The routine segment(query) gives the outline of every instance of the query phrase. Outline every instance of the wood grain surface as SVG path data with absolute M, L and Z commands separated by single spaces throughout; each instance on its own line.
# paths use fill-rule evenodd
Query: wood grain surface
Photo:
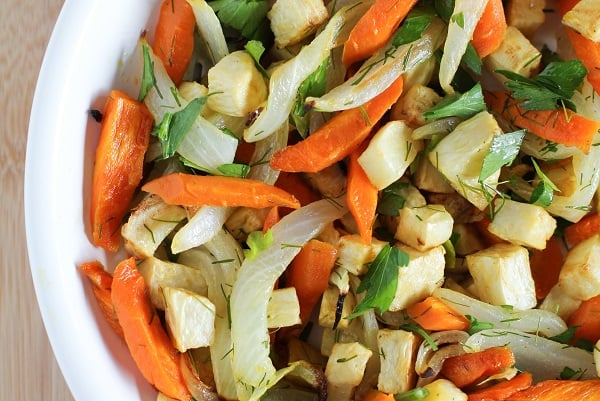
M 0 400 L 73 401 L 72 396 L 64 380 L 50 347 L 37 305 L 27 258 L 24 223 L 23 200 L 23 178 L 29 114 L 38 73 L 46 46 L 64 0 L 0 0 L 0 181 L 1 185 L 0 202 L 2 221 L 0 225 L 0 323 Z

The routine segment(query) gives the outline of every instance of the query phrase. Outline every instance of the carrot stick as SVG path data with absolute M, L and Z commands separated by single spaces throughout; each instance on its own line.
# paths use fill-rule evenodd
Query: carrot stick
M 567 12 L 571 10 L 580 0 L 558 0 L 556 3 L 559 12 L 563 15 Z
M 183 401 L 188 401 L 192 398 L 185 384 L 180 368 L 179 354 L 172 344 L 162 325 L 161 321 L 149 299 L 148 291 L 143 278 L 137 268 L 134 257 L 119 262 L 114 272 L 112 288 L 112 301 L 123 330 L 126 343 L 131 354 L 142 375 L 158 390 L 168 396 Z
M 391 394 L 386 393 L 375 389 L 371 389 L 363 396 L 362 400 L 365 401 L 394 401 L 394 396 Z
M 594 213 L 584 217 L 579 221 L 569 226 L 564 229 L 564 237 L 567 244 L 570 248 L 582 241 L 596 234 L 600 233 L 600 214 Z
M 461 388 L 472 384 L 493 374 L 498 373 L 514 365 L 515 361 L 514 356 L 510 348 L 503 346 L 498 347 L 493 347 L 477 352 L 451 357 L 445 360 L 442 365 L 441 374 L 453 382 L 457 387 Z
M 302 206 L 304 206 L 318 200 L 322 197 L 304 180 L 300 174 L 281 171 L 274 185 L 294 195 L 299 201 Z
M 194 47 L 194 32 L 196 24 L 195 16 L 191 7 L 186 0 L 164 0 L 161 5 L 154 38 L 153 49 L 154 53 L 161 59 L 169 76 L 177 87 L 180 83 L 191 59 Z
M 537 300 L 545 298 L 552 288 L 558 281 L 559 274 L 565 257 L 565 249 L 559 238 L 553 236 L 546 242 L 546 248 L 542 250 L 534 249 L 530 251 L 530 267 L 535 286 Z
M 329 278 L 335 264 L 337 253 L 336 248 L 331 244 L 321 241 L 313 239 L 306 243 L 301 250 L 292 261 L 287 271 L 286 286 L 295 287 L 300 305 L 300 317 L 303 324 L 309 320 L 311 313 L 321 296 L 328 287 Z
M 358 61 L 362 60 L 373 54 L 377 50 L 383 46 L 391 37 L 394 32 L 409 12 L 417 2 L 417 0 L 376 0 L 374 4 L 366 11 L 353 28 L 347 40 L 344 45 L 342 59 L 343 63 L 347 67 Z
M 129 209 L 129 205 L 142 178 L 145 152 L 148 146 L 150 134 L 154 121 L 153 117 L 143 103 L 138 102 L 122 92 L 114 90 L 110 92 L 105 106 L 98 146 L 96 151 L 91 194 L 90 214 L 93 244 L 113 252 L 119 249 L 121 221 Z
M 487 4 L 481 17 L 473 33 L 472 44 L 481 58 L 483 58 L 495 51 L 499 47 L 503 40 L 505 31 L 507 26 L 502 0 L 488 0 Z
M 422 301 L 409 306 L 406 310 L 408 316 L 425 329 L 434 331 L 451 330 L 461 330 L 465 331 L 469 328 L 470 324 L 469 320 L 464 316 L 454 310 L 440 299 L 434 296 L 430 296 Z
M 519 101 L 502 92 L 487 93 L 485 97 L 489 107 L 496 113 L 503 117 L 516 127 L 523 128 L 544 139 L 569 146 L 575 146 L 588 154 L 594 137 L 600 127 L 600 122 L 591 120 L 568 109 L 560 110 L 544 110 L 538 111 L 522 109 L 519 105 Z
M 527 389 L 515 393 L 507 398 L 506 401 L 577 401 L 581 400 L 592 401 L 600 401 L 600 379 L 594 379 L 592 380 L 548 380 L 540 382 Z
M 180 173 L 175 173 L 157 178 L 145 184 L 141 190 L 160 196 L 167 204 L 187 206 L 202 206 L 206 205 L 217 206 L 242 206 L 254 208 L 262 208 L 276 206 L 283 206 L 293 208 L 299 208 L 300 204 L 295 197 L 287 192 L 258 180 L 224 176 L 204 176 Z
M 378 190 L 371 182 L 366 174 L 358 162 L 358 158 L 366 146 L 362 146 L 351 154 L 349 160 L 347 180 L 346 201 L 350 212 L 354 218 L 358 228 L 359 233 L 362 239 L 366 244 L 370 244 L 372 239 L 372 228 L 376 213 L 378 198 Z
M 374 124 L 376 124 L 401 95 L 403 87 L 403 80 L 401 76 L 385 90 L 372 100 L 359 107 L 342 111 L 337 114 L 316 131 L 304 140 L 279 150 L 273 156 L 270 163 L 271 167 L 277 170 L 292 172 L 317 172 L 343 159 L 350 154 L 368 137 Z
M 468 401 L 502 401 L 519 391 L 524 390 L 530 387 L 532 383 L 532 375 L 528 372 L 524 372 L 516 375 L 514 378 L 495 384 L 491 386 L 468 394 Z
M 595 344 L 600 338 L 600 295 L 596 295 L 596 296 L 583 301 L 580 305 L 568 318 L 567 323 L 569 327 L 577 326 L 572 343 L 576 343 L 580 339 L 585 339 Z
M 88 261 L 78 266 L 79 270 L 86 275 L 91 283 L 93 292 L 101 312 L 111 327 L 120 337 L 124 338 L 123 330 L 120 325 L 114 309 L 111 298 L 111 288 L 113 279 L 111 275 L 105 271 L 103 265 L 98 261 Z
M 263 233 L 265 233 L 274 225 L 280 220 L 279 207 L 277 206 L 272 206 L 269 211 L 265 217 L 263 224 L 263 230 L 262 228 Z

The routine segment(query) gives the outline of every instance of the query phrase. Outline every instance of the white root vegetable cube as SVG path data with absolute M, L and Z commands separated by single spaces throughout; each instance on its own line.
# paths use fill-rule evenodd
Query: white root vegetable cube
M 441 245 L 451 238 L 453 227 L 453 218 L 446 210 L 443 205 L 429 205 L 421 207 L 411 208 L 406 207 L 399 210 L 399 224 L 395 234 L 395 238 L 404 243 L 420 251 L 424 251 L 431 248 Z
M 499 48 L 484 59 L 484 63 L 487 69 L 493 72 L 497 70 L 507 70 L 517 73 L 526 77 L 530 77 L 539 67 L 541 60 L 541 53 L 518 28 L 512 26 L 508 26 L 505 32 L 503 41 Z M 507 79 L 502 75 L 495 73 L 495 75 L 502 83 Z
M 390 119 L 395 120 L 402 120 L 412 127 L 418 127 L 424 125 L 426 121 L 423 116 L 423 112 L 429 109 L 441 100 L 440 95 L 433 89 L 421 84 L 416 84 L 409 88 L 406 92 L 392 107 L 390 113 Z
M 444 379 L 438 379 L 424 386 L 429 392 L 429 395 L 421 401 L 467 401 L 468 397 L 462 390 L 458 388 L 455 384 L 448 380 Z
M 189 349 L 204 347 L 211 345 L 214 335 L 215 306 L 209 299 L 187 290 L 179 288 L 165 287 L 163 291 L 165 303 L 165 317 L 167 325 L 173 344 L 180 352 L 184 352 Z
M 600 234 L 597 234 L 579 243 L 569 250 L 560 272 L 559 278 L 559 282 L 565 293 L 573 298 L 580 300 L 586 300 L 600 294 Z
M 410 390 L 414 385 L 415 377 L 414 362 L 416 358 L 417 350 L 420 344 L 420 340 L 414 333 L 402 330 L 380 329 L 377 334 L 378 348 L 380 351 L 380 361 L 381 367 L 378 379 L 378 390 L 388 393 L 394 394 Z
M 413 161 L 423 146 L 422 140 L 412 140 L 412 129 L 403 121 L 397 120 L 393 120 L 384 125 L 373 137 L 364 152 L 359 156 L 358 161 L 368 177 L 372 184 L 380 190 L 388 186 L 402 177 L 406 170 Z
M 570 315 L 579 307 L 582 301 L 571 297 L 564 292 L 560 283 L 556 283 L 552 288 L 539 306 L 540 309 L 555 313 L 564 320 L 567 320 Z
M 323 0 L 306 0 L 302 1 L 292 0 L 276 0 L 267 15 L 270 20 L 271 28 L 274 34 L 277 47 L 281 48 L 296 44 L 314 32 L 318 26 L 328 18 L 328 12 Z
M 600 2 L 597 0 L 581 0 L 569 11 L 562 17 L 562 23 L 567 26 L 578 32 L 585 37 L 595 42 L 600 42 Z
M 359 235 L 354 234 L 350 234 L 340 237 L 337 248 L 338 255 L 337 264 L 341 266 L 351 273 L 357 275 L 364 274 L 367 270 L 368 266 L 367 265 L 374 260 L 386 243 L 377 239 L 373 238 L 371 244 L 365 244 Z
M 398 283 L 395 295 L 389 309 L 391 311 L 399 311 L 417 302 L 421 301 L 432 294 L 435 289 L 441 286 L 444 280 L 444 269 L 445 267 L 444 250 L 442 246 L 435 247 L 425 251 L 419 251 L 406 245 L 398 245 L 398 248 L 409 254 L 409 261 L 408 265 L 399 267 L 398 274 Z
M 242 117 L 257 109 L 267 98 L 267 86 L 263 77 L 256 67 L 253 58 L 245 51 L 235 51 L 224 57 L 208 71 L 208 82 L 209 96 L 206 103 L 211 109 L 227 115 Z
M 329 287 L 323 294 L 319 311 L 318 322 L 321 327 L 329 328 L 333 328 L 336 318 L 336 314 L 340 292 L 337 287 Z M 353 293 L 347 293 L 344 298 L 342 306 L 341 316 L 338 323 L 337 328 L 346 328 L 350 325 L 350 320 L 344 318 L 349 315 L 350 315 L 356 306 L 356 302 Z
M 466 199 L 480 210 L 485 209 L 488 205 L 488 201 L 483 191 L 482 185 L 479 181 L 479 177 L 482 167 L 484 158 L 488 152 L 495 136 L 503 134 L 494 117 L 486 111 L 482 111 L 469 119 L 461 123 L 450 133 L 440 141 L 428 155 L 430 161 L 446 178 L 452 187 Z M 497 185 L 500 169 L 485 180 L 487 191 L 492 191 Z
M 355 388 L 362 380 L 367 363 L 373 352 L 357 341 L 350 343 L 336 343 L 333 347 L 325 369 L 325 374 L 328 384 L 328 391 L 327 400 L 332 401 L 351 400 Z
M 545 16 L 546 0 L 509 0 L 506 4 L 505 9 L 506 17 L 508 25 L 516 27 L 527 37 L 532 37 L 545 21 Z
M 467 267 L 473 279 L 475 288 L 481 300 L 494 305 L 512 305 L 515 309 L 524 310 L 535 307 L 537 302 L 534 283 L 531 273 L 529 262 L 529 257 L 527 249 L 518 245 L 502 243 L 497 244 L 478 252 L 466 256 Z
M 154 257 L 150 257 L 141 262 L 138 266 L 139 271 L 144 278 L 146 284 L 149 289 L 150 297 L 152 302 L 157 309 L 165 310 L 165 305 L 163 289 L 167 287 L 183 288 L 204 296 L 207 296 L 207 285 L 202 270 L 191 267 L 181 264 L 163 261 Z
M 292 326 L 301 323 L 300 316 L 300 309 L 299 302 L 296 291 L 294 287 L 286 287 L 288 288 L 274 289 L 267 305 L 267 324 L 268 328 L 275 328 Z
M 547 240 L 552 236 L 556 228 L 556 221 L 543 207 L 532 204 L 518 202 L 508 199 L 497 199 L 495 202 L 496 213 L 488 228 L 491 233 L 511 243 L 537 249 L 545 249 Z
M 425 157 L 420 157 L 417 164 L 416 170 L 412 176 L 412 180 L 415 186 L 422 190 L 438 193 L 454 193 L 455 191 L 441 172 L 435 168 L 429 159 Z

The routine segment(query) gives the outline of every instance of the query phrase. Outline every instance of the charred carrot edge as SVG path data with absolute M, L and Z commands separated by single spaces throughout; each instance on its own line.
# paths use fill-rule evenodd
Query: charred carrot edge
M 465 387 L 493 374 L 498 373 L 514 365 L 515 361 L 512 351 L 509 347 L 503 346 L 493 347 L 480 351 L 451 357 L 445 360 L 442 365 L 441 374 L 451 381 L 459 388 Z
M 469 328 L 470 324 L 469 320 L 464 316 L 454 310 L 439 298 L 430 296 L 425 299 L 408 307 L 406 311 L 409 317 L 425 329 L 434 331 L 451 330 L 461 330 L 465 331 Z
M 372 235 L 373 223 L 375 219 L 378 199 L 378 190 L 371 182 L 361 166 L 358 162 L 358 158 L 366 146 L 362 146 L 351 154 L 349 159 L 347 180 L 346 201 L 350 212 L 354 218 L 358 228 L 359 233 L 362 239 L 366 244 L 370 244 L 372 240 Z
M 481 58 L 483 58 L 494 52 L 502 43 L 507 26 L 502 0 L 488 0 L 483 13 L 473 33 L 472 44 Z
M 180 173 L 174 173 L 154 179 L 143 186 L 141 190 L 160 196 L 166 203 L 187 206 L 202 206 L 206 205 L 219 206 L 242 206 L 254 208 L 263 208 L 277 206 L 293 208 L 299 208 L 300 204 L 294 196 L 281 189 L 258 180 L 224 176 L 204 176 Z
M 146 284 L 137 267 L 134 257 L 121 261 L 117 266 L 114 273 L 112 287 L 112 302 L 123 331 L 127 346 L 138 368 L 146 380 L 167 396 L 183 401 L 190 401 L 192 397 L 184 381 L 180 368 L 179 352 L 175 349 L 162 325 L 161 321 L 150 300 Z
M 504 400 L 513 394 L 526 389 L 530 387 L 533 379 L 531 373 L 527 372 L 521 372 L 511 379 L 495 384 L 491 386 L 468 394 L 468 401 L 502 401 Z
M 129 209 L 129 205 L 142 178 L 144 163 L 144 156 L 148 146 L 150 134 L 154 123 L 153 117 L 144 104 L 139 102 L 122 92 L 113 89 L 106 101 L 99 140 L 96 150 L 91 193 L 90 216 L 93 244 L 113 252 L 119 249 L 120 241 L 120 229 L 122 220 Z
M 186 0 L 164 0 L 161 5 L 153 44 L 153 51 L 162 62 L 169 76 L 176 86 L 180 84 L 193 54 L 194 46 L 194 33 L 196 22 L 192 7 Z
M 390 107 L 394 104 L 401 94 L 403 89 L 403 80 L 401 76 L 384 91 L 361 107 L 345 110 L 338 113 L 320 128 L 304 140 L 279 150 L 273 156 L 270 162 L 271 167 L 275 169 L 290 172 L 317 172 L 343 159 L 352 153 L 369 135 L 373 127 L 384 115 Z
M 540 382 L 527 389 L 517 392 L 506 398 L 506 401 L 576 401 L 580 400 L 593 401 L 600 401 L 600 380 L 596 379 L 592 380 L 548 380 Z

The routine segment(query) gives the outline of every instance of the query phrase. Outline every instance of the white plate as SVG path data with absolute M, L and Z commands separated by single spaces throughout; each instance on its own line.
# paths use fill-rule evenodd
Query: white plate
M 139 36 L 149 22 L 155 20 L 158 0 L 66 0 L 49 43 L 38 80 L 30 119 L 25 176 L 25 207 L 26 229 L 31 271 L 41 313 L 55 356 L 75 399 L 88 401 L 125 400 L 156 400 L 156 393 L 138 373 L 125 345 L 105 322 L 99 311 L 87 280 L 83 280 L 76 267 L 81 262 L 96 259 L 114 267 L 105 254 L 91 245 L 88 236 L 89 190 L 94 151 L 100 126 L 87 115 L 91 107 L 102 109 L 106 96 L 111 88 L 124 86 L 132 81 L 120 68 L 134 49 Z

